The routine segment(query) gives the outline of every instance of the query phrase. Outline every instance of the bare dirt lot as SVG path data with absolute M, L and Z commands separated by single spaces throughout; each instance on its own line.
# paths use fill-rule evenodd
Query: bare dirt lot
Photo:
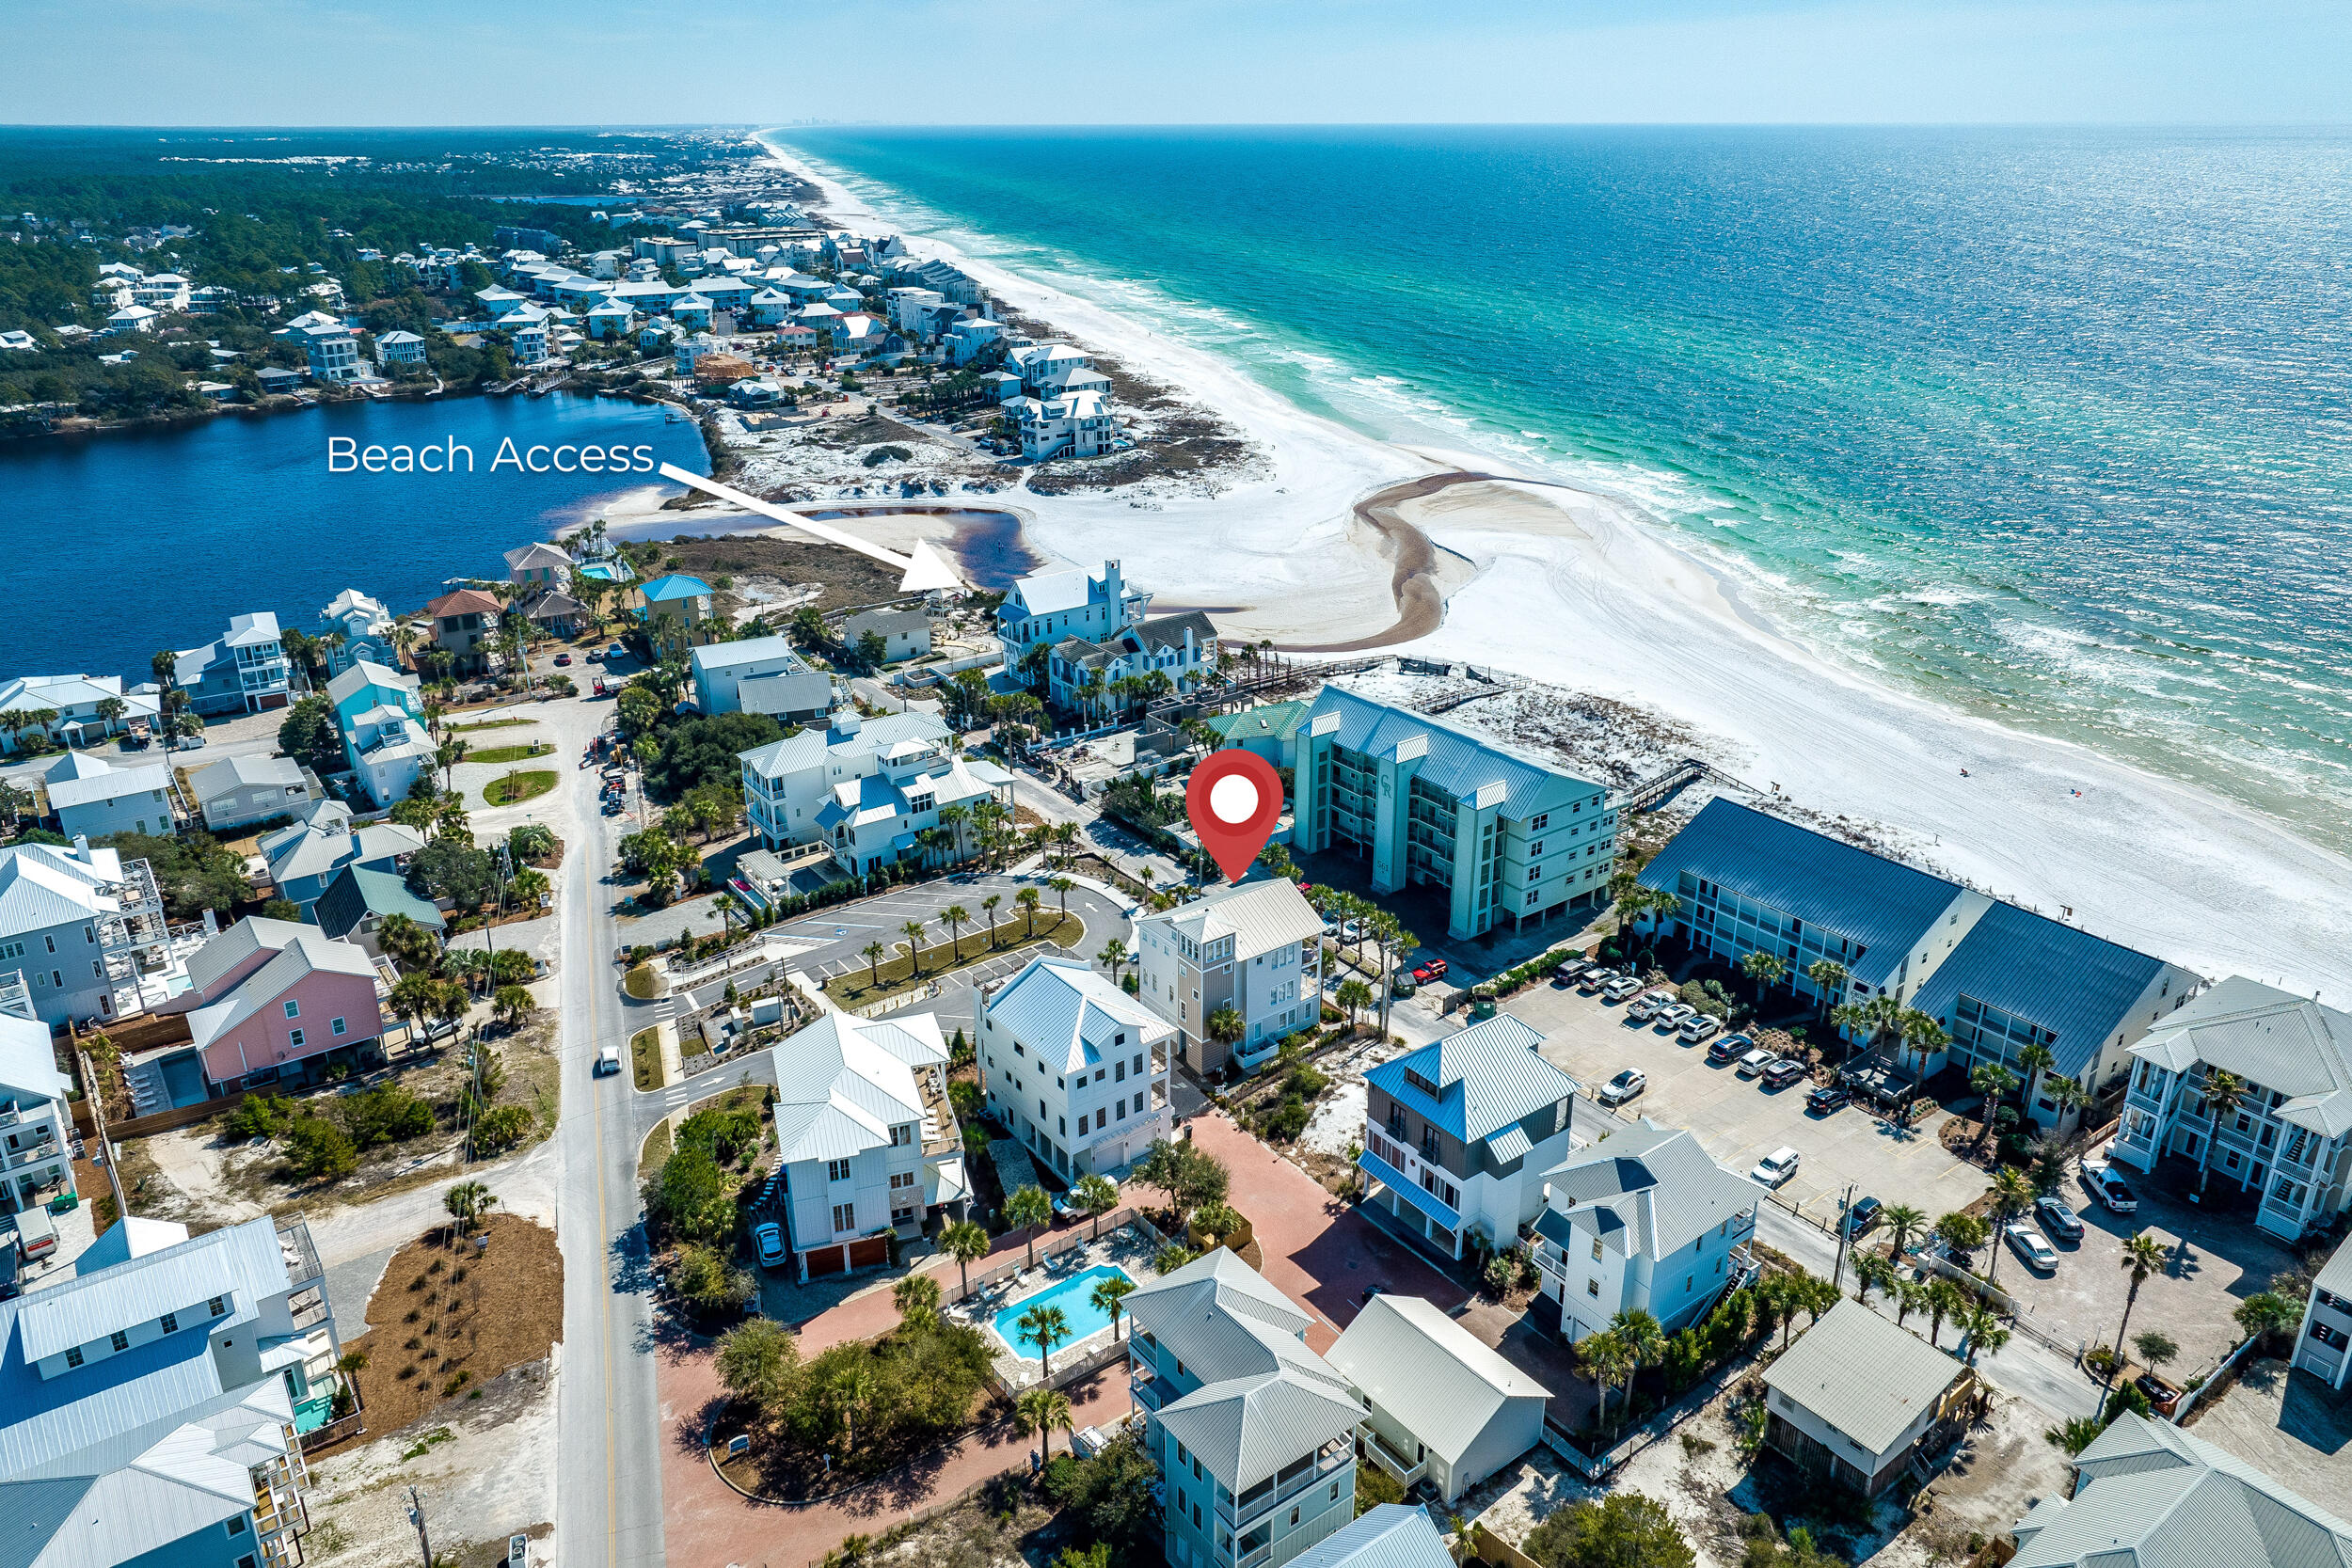
M 346 1348 L 365 1352 L 369 1360 L 357 1377 L 371 1433 L 401 1433 L 429 1415 L 446 1418 L 477 1388 L 517 1366 L 545 1360 L 562 1333 L 563 1265 L 552 1230 L 528 1221 L 494 1213 L 485 1224 L 486 1251 L 461 1243 L 453 1248 L 446 1228 L 426 1233 L 392 1257 L 367 1310 L 371 1330 Z

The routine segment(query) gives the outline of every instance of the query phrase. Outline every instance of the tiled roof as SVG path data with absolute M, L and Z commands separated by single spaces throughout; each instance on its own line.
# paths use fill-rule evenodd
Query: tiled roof
M 1569 796 L 1601 793 L 1598 785 L 1438 719 L 1376 702 L 1337 685 L 1325 685 L 1313 702 L 1312 718 L 1339 717 L 1334 742 L 1347 751 L 1379 756 L 1392 755 L 1401 745 L 1425 739 L 1426 752 L 1414 778 L 1457 800 L 1471 800 L 1488 786 L 1501 786 L 1502 815 L 1518 820 Z
M 1843 1299 L 1802 1335 L 1765 1372 L 1767 1385 L 1851 1439 L 1873 1456 L 1883 1456 L 1910 1426 L 1967 1370 L 1961 1362 L 1868 1307 Z
M 1535 1052 L 1544 1036 L 1511 1014 L 1501 1014 L 1372 1069 L 1365 1074 L 1368 1082 L 1456 1138 L 1472 1144 L 1518 1123 L 1523 1118 L 1575 1095 L 1576 1082 Z M 1407 1081 L 1408 1071 L 1438 1085 L 1439 1097 L 1436 1101 Z
M 1549 1391 L 1471 1335 L 1461 1324 L 1425 1300 L 1414 1296 L 1375 1295 L 1335 1342 L 1326 1358 L 1371 1402 L 1394 1417 L 1415 1439 L 1451 1463 L 1460 1460 L 1513 1399 L 1548 1400 Z
M 1994 903 L 1930 974 L 1911 1005 L 1933 1017 L 1948 1020 L 1963 994 L 2054 1033 L 2058 1073 L 2079 1078 L 2109 1036 L 2121 1036 L 2133 1024 L 2153 1022 L 2126 1016 L 2139 997 L 2166 968 L 2166 962 L 2010 904 Z M 2184 972 L 2174 994 L 2192 981 Z
M 1857 982 L 1883 986 L 1934 922 L 1962 892 L 1959 885 L 1720 797 L 1710 801 L 1642 869 L 1639 879 L 1644 887 L 1677 892 L 1683 873 L 1707 880 L 1821 929 L 1848 939 L 1863 951 L 1846 963 Z

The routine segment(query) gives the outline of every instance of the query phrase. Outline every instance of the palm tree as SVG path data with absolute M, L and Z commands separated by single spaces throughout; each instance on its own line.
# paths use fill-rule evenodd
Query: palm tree
M 1899 1276 L 1894 1282 L 1893 1291 L 1898 1308 L 1897 1324 L 1900 1326 L 1911 1310 L 1920 1309 L 1925 1306 L 1927 1288 L 1918 1281 Z
M 1971 1299 L 1949 1280 L 1938 1278 L 1926 1285 L 1924 1306 L 1930 1316 L 1931 1325 L 1931 1345 L 1939 1346 L 1941 1326 L 1946 1320 L 1965 1311 L 1971 1306 Z
M 1849 970 L 1836 960 L 1825 958 L 1808 963 L 1804 972 L 1817 988 L 1818 997 L 1817 1018 L 1826 1018 L 1836 997 L 1842 995 L 1843 987 L 1851 978 Z
M 1631 1377 L 1644 1368 L 1657 1364 L 1664 1355 L 1667 1344 L 1666 1336 L 1657 1320 L 1647 1311 L 1636 1308 L 1619 1311 L 1613 1319 L 1609 1332 L 1618 1339 L 1630 1361 L 1626 1376 L 1626 1392 L 1629 1403 Z
M 1374 1000 L 1370 988 L 1360 980 L 1352 978 L 1341 984 L 1335 994 L 1335 1000 L 1347 1011 L 1351 1032 L 1359 1026 L 1361 1009 Z
M 458 1232 L 470 1232 L 476 1227 L 484 1212 L 499 1201 L 485 1184 L 478 1180 L 467 1180 L 453 1185 L 445 1193 L 444 1209 L 456 1223 L 452 1227 L 453 1243 Z
M 1213 1011 L 1204 1022 L 1205 1031 L 1211 1039 L 1230 1045 L 1240 1039 L 1247 1031 L 1246 1021 L 1238 1010 L 1226 1006 Z
M 2050 1100 L 2057 1108 L 2062 1120 L 2078 1113 L 2090 1104 L 2092 1097 L 2081 1084 L 2073 1078 L 2053 1076 L 2045 1079 L 2042 1085 L 2042 1097 Z
M 1040 1349 L 1041 1376 L 1048 1383 L 1051 1378 L 1050 1353 L 1052 1348 L 1069 1338 L 1070 1326 L 1062 1307 L 1048 1305 L 1032 1307 L 1017 1320 L 1017 1336 L 1022 1341 L 1034 1344 Z
M 2028 1104 L 2034 1100 L 2041 1084 L 2042 1075 L 2055 1067 L 2055 1056 L 2049 1046 L 2040 1041 L 2033 1041 L 2021 1048 L 2017 1056 L 2017 1070 L 2024 1076 L 2025 1087 L 2022 1099 Z
M 1078 1207 L 1089 1215 L 1093 1222 L 1090 1231 L 1090 1239 L 1099 1239 L 1100 1217 L 1117 1207 L 1120 1201 L 1119 1190 L 1114 1182 L 1101 1174 L 1088 1174 L 1073 1186 L 1072 1195 Z
M 1915 1075 L 1915 1091 L 1924 1080 L 1926 1060 L 1948 1043 L 1949 1036 L 1939 1022 L 1931 1015 L 1916 1009 L 1902 1009 L 1899 1029 L 1903 1048 L 1918 1057 L 1918 1067 Z
M 939 918 L 950 927 L 950 937 L 951 958 L 960 958 L 960 927 L 970 922 L 969 911 L 960 904 L 952 904 L 941 911 Z
M 1898 1260 L 1903 1256 L 1911 1240 L 1926 1232 L 1928 1222 L 1925 1213 L 1915 1207 L 1899 1204 L 1883 1208 L 1882 1214 L 1888 1230 L 1892 1257 Z
M 1964 1336 L 1967 1364 L 1973 1366 L 1979 1353 L 1995 1354 L 2008 1342 L 2011 1333 L 1995 1314 L 1980 1305 L 1970 1305 L 1963 1309 L 1955 1320 Z
M 909 939 L 907 942 L 914 975 L 918 978 L 922 973 L 920 966 L 920 942 L 927 924 L 919 918 L 902 923 L 898 930 Z
M 1046 886 L 1058 895 L 1059 914 L 1064 921 L 1067 917 L 1067 895 L 1076 885 L 1073 879 L 1065 876 L 1058 876 L 1049 879 Z
M 992 894 L 981 900 L 981 907 L 987 921 L 989 947 L 993 952 L 996 944 L 995 933 L 996 922 L 995 912 L 1002 901 L 1002 895 Z
M 1990 1206 L 1995 1232 L 2030 1209 L 2036 1195 L 2030 1182 L 2021 1171 L 2011 1166 L 2003 1166 L 1995 1175 L 1990 1194 Z M 1995 1281 L 2002 1249 L 1997 1243 L 1993 1249 L 1987 1279 Z
M 2247 1080 L 2226 1069 L 2208 1069 L 2201 1098 L 2211 1117 L 2211 1127 L 2201 1144 L 2199 1166 L 2199 1195 L 2205 1191 L 2212 1152 L 2223 1125 L 2233 1114 L 2249 1092 L 2250 1086 Z
M 1991 1133 L 1997 1102 L 2018 1085 L 2019 1078 L 1999 1064 L 1988 1062 L 1977 1065 L 1969 1072 L 1971 1088 L 1983 1097 L 1984 1109 L 1979 1139 L 1979 1148 Z
M 1051 1221 L 1051 1204 L 1043 1191 L 1032 1183 L 1020 1188 L 1008 1197 L 1004 1211 L 1008 1223 L 1030 1231 L 1027 1237 L 1027 1265 L 1035 1267 L 1035 1231 Z
M 1401 921 L 1383 910 L 1375 914 L 1370 925 L 1381 953 L 1380 973 L 1384 982 L 1380 988 L 1380 1037 L 1387 1040 L 1391 1002 L 1393 992 L 1392 967 L 1394 955 L 1410 951 L 1420 945 L 1419 938 L 1402 927 Z
M 2112 1385 L 2115 1369 L 2122 1365 L 2121 1347 L 2126 1343 L 2129 1320 L 2141 1286 L 2149 1276 L 2165 1266 L 2164 1245 L 2143 1230 L 2129 1238 L 2123 1244 L 2120 1266 L 2130 1275 L 2126 1304 L 2116 1342 L 2119 1347 L 2106 1382 Z
M 1055 1428 L 1069 1429 L 1073 1423 L 1072 1408 L 1067 1398 L 1057 1390 L 1041 1386 L 1025 1391 L 1016 1402 L 1016 1421 L 1023 1435 L 1038 1434 L 1041 1440 L 1040 1462 L 1050 1459 L 1050 1433 Z
M 984 1227 L 969 1219 L 951 1222 L 942 1228 L 939 1239 L 940 1247 L 958 1262 L 961 1288 L 960 1298 L 969 1295 L 968 1264 L 986 1256 L 991 1243 Z
M 940 809 L 937 815 L 938 823 L 952 833 L 954 838 L 954 858 L 959 861 L 964 858 L 962 827 L 973 818 L 970 810 L 961 804 L 951 804 Z
M 1745 955 L 1740 961 L 1741 970 L 1759 986 L 1759 1003 L 1772 987 L 1781 982 L 1790 971 L 1787 958 L 1770 952 L 1756 949 Z
M 1599 1397 L 1599 1419 L 1607 1419 L 1611 1387 L 1618 1382 L 1629 1379 L 1635 1365 L 1631 1353 L 1614 1334 L 1604 1331 L 1587 1337 L 1575 1347 L 1587 1371 L 1595 1380 Z
M 1025 918 L 1025 941 L 1034 937 L 1034 924 L 1041 899 L 1040 892 L 1035 887 L 1024 887 L 1015 894 L 1015 901 L 1022 911 Z
M 1108 966 L 1111 970 L 1114 985 L 1119 983 L 1120 971 L 1128 957 L 1124 940 L 1114 938 L 1109 940 L 1096 957 L 1096 962 Z
M 1891 1291 L 1898 1273 L 1896 1265 L 1891 1259 L 1877 1253 L 1859 1253 L 1854 1259 L 1857 1283 L 1855 1300 L 1867 1306 L 1869 1290 Z
M 894 1304 L 899 1312 L 902 1323 L 919 1329 L 934 1326 L 938 1323 L 942 1293 L 936 1281 L 925 1275 L 910 1273 L 895 1283 L 893 1290 Z
M 861 955 L 867 958 L 869 962 L 869 987 L 879 987 L 879 960 L 886 950 L 880 942 L 870 942 L 861 949 Z
M 1099 1279 L 1089 1294 L 1089 1303 L 1095 1309 L 1107 1315 L 1112 1323 L 1115 1342 L 1119 1337 L 1119 1321 L 1123 1311 L 1123 1299 L 1137 1288 L 1132 1280 L 1120 1275 L 1110 1275 Z

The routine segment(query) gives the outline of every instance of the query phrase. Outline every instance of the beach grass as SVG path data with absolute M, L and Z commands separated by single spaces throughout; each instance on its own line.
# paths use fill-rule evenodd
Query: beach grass
M 484 799 L 493 807 L 509 805 L 532 799 L 549 792 L 557 782 L 558 774 L 551 770 L 513 771 L 488 784 L 484 790 Z

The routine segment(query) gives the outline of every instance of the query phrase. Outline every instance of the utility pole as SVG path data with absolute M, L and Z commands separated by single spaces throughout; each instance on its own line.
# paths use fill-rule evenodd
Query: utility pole
M 429 1544 L 420 1492 L 416 1486 L 412 1485 L 407 1489 L 410 1503 L 409 1515 L 417 1529 L 424 1568 L 433 1568 L 433 1559 Z
M 1851 1231 L 1850 1219 L 1855 1185 L 1850 1182 L 1845 1189 L 1838 1225 L 1838 1244 L 1832 1280 L 1834 1289 L 1842 1290 L 1842 1271 Z
M 68 1026 L 92 1119 L 93 1130 L 114 1200 L 119 1222 L 128 1219 L 129 1210 L 118 1165 L 117 1151 L 110 1138 L 104 1113 L 104 1091 L 97 1077 L 91 1061 L 76 1029 L 69 1021 Z

